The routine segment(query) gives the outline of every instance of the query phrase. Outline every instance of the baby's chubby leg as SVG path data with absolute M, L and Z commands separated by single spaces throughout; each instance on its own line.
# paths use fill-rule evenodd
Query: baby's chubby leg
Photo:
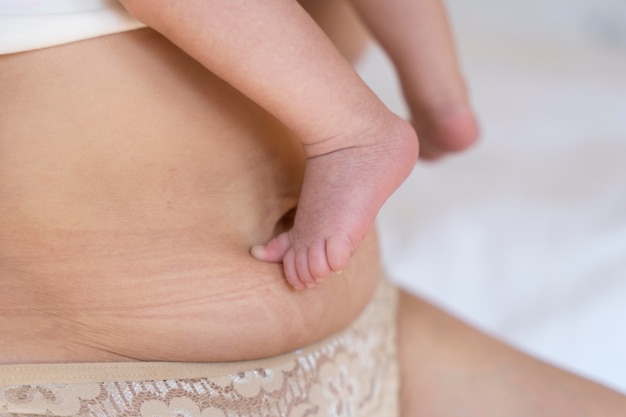
M 291 285 L 298 290 L 315 286 L 334 272 L 339 273 L 347 267 L 349 260 L 371 227 L 381 206 L 405 179 L 415 165 L 418 150 L 416 134 L 407 122 L 384 110 L 375 125 L 332 138 L 320 143 L 305 145 L 308 157 L 302 190 L 293 228 L 273 239 L 265 245 L 254 247 L 251 252 L 258 259 L 283 262 L 285 274 Z
M 391 113 L 364 83 L 319 27 L 295 0 L 276 0 L 253 2 L 242 0 L 183 0 L 175 2 L 164 0 L 120 0 L 131 13 L 161 33 L 209 69 L 260 105 L 290 128 L 301 140 L 308 158 L 301 198 L 292 231 L 252 250 L 253 255 L 264 261 L 277 262 L 282 260 L 288 281 L 297 289 L 313 286 L 333 271 L 341 271 L 372 224 L 381 205 L 404 179 L 413 167 L 417 156 L 417 142 L 411 126 Z

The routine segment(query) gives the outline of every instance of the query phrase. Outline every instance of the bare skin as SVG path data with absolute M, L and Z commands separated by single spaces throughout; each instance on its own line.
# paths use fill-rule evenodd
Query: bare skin
M 407 173 L 393 169 L 409 150 L 402 147 L 402 143 L 390 141 L 388 149 L 372 154 L 378 163 L 366 163 L 367 154 L 354 152 L 336 158 L 310 159 L 303 189 L 303 195 L 293 230 L 284 233 L 263 246 L 253 247 L 252 254 L 260 259 L 273 262 L 282 261 L 289 281 L 298 290 L 303 286 L 313 287 L 332 272 L 341 270 L 352 249 L 356 247 L 351 230 L 358 231 L 357 237 L 364 233 L 363 227 L 371 225 L 382 203 L 405 177 Z M 443 4 L 438 1 L 393 0 L 384 2 L 365 0 L 352 0 L 353 5 L 376 40 L 381 43 L 393 60 L 400 76 L 405 96 L 412 111 L 412 118 L 420 139 L 420 157 L 426 160 L 436 160 L 448 154 L 464 150 L 474 143 L 478 136 L 478 125 L 469 104 L 467 93 L 457 60 L 451 33 Z M 376 189 L 371 187 L 372 175 L 362 176 L 367 168 L 372 172 L 390 172 L 388 185 L 378 181 Z M 311 239 L 319 230 L 332 231 L 334 226 L 336 231 L 349 231 L 342 236 L 337 234 L 327 239 Z M 351 229 L 340 222 L 343 212 L 350 214 L 346 218 L 359 220 Z M 355 162 L 359 165 L 355 171 L 344 158 Z M 305 2 L 305 6 L 316 11 L 315 6 Z M 393 179 L 393 173 L 402 175 Z M 391 135 L 392 139 L 403 135 Z M 322 259 L 325 252 L 327 263 Z M 339 239 L 347 243 L 342 245 Z
M 398 327 L 398 343 L 401 378 L 401 415 L 408 417 L 569 417 L 622 417 L 626 408 L 626 397 L 619 393 L 521 353 L 463 323 L 436 307 L 407 293 L 401 293 Z
M 276 0 L 268 2 L 232 2 L 189 0 L 179 2 L 123 0 L 122 2 L 135 16 L 160 32 L 212 71 L 267 110 L 288 126 L 302 142 L 307 162 L 300 203 L 296 215 L 293 229 L 262 245 L 253 247 L 251 253 L 260 260 L 283 263 L 286 279 L 297 290 L 314 287 L 334 272 L 342 272 L 372 225 L 381 206 L 410 173 L 417 158 L 418 146 L 414 132 L 406 122 L 390 112 L 366 86 L 316 23 L 295 0 Z M 362 10 L 371 18 L 375 31 L 384 26 L 367 7 Z M 413 33 L 407 29 L 407 39 L 399 38 L 404 50 Z M 417 50 L 408 56 L 419 62 L 421 53 Z M 399 11 L 403 4 L 397 1 L 389 4 Z M 419 26 L 419 22 L 406 21 L 409 26 Z
M 323 338 L 351 322 L 369 300 L 381 274 L 375 236 L 370 232 L 342 275 L 311 291 L 294 292 L 285 284 L 280 265 L 255 261 L 247 254 L 250 245 L 289 230 L 304 173 L 305 156 L 289 130 L 152 31 L 142 30 L 40 51 L 0 57 L 0 102 L 13 104 L 0 112 L 0 363 L 156 360 L 175 361 L 210 361 L 251 359 L 286 352 Z M 408 293 L 402 292 L 398 314 L 399 367 L 402 373 L 402 416 L 415 417 L 552 416 L 619 416 L 626 405 L 622 395 L 517 353 Z M 341 39 L 336 44 L 349 46 L 346 56 L 355 56 L 360 43 Z M 334 10 L 335 1 L 313 0 L 318 8 Z M 319 24 L 329 24 L 322 17 L 336 14 L 320 11 Z M 328 33 L 343 33 L 336 27 L 328 27 Z
M 0 102 L 13 104 L 0 114 L 0 363 L 139 360 L 221 361 L 249 359 L 284 353 L 318 340 L 348 325 L 368 303 L 381 271 L 365 259 L 376 258 L 376 242 L 370 234 L 341 279 L 310 292 L 294 292 L 284 281 L 281 265 L 259 262 L 250 256 L 248 247 L 288 229 L 298 200 L 306 159 L 299 143 L 283 125 L 152 30 L 140 30 L 37 51 L 0 56 Z

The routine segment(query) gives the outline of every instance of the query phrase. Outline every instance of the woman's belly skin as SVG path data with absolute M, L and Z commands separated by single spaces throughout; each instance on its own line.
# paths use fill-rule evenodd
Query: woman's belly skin
M 375 237 L 372 232 L 345 272 L 313 290 L 294 293 L 283 279 L 281 265 L 261 263 L 249 256 L 249 248 L 289 226 L 289 213 L 296 205 L 305 161 L 299 144 L 282 125 L 148 29 L 27 53 L 0 57 L 0 143 L 0 363 L 144 360 L 196 361 L 233 361 L 269 356 L 289 351 L 323 338 L 349 324 L 369 301 L 380 275 Z

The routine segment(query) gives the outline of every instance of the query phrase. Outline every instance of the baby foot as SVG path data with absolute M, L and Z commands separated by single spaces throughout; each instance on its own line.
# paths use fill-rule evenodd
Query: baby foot
M 464 104 L 458 104 L 444 109 L 425 111 L 414 111 L 414 125 L 420 139 L 420 158 L 426 160 L 435 160 L 448 154 L 463 151 L 475 143 L 479 134 L 479 129 L 477 121 L 470 108 Z
M 258 259 L 270 262 L 282 262 L 287 280 L 296 290 L 315 287 L 332 273 L 340 273 L 348 266 L 348 262 L 373 224 L 378 211 L 387 199 L 407 177 L 413 168 L 417 158 L 418 145 L 415 133 L 409 123 L 394 117 L 394 121 L 376 132 L 368 132 L 367 137 L 360 137 L 357 143 L 331 152 L 308 157 L 300 200 L 292 229 L 279 235 L 263 245 L 252 248 L 251 254 Z

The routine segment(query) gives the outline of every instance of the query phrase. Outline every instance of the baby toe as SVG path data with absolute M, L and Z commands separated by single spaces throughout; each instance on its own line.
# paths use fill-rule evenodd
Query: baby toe
M 283 259 L 283 268 L 287 282 L 296 290 L 300 291 L 305 289 L 306 287 L 299 277 L 296 266 L 296 252 L 292 247 L 285 255 Z
M 309 268 L 309 251 L 308 247 L 301 247 L 296 252 L 296 256 L 295 261 L 297 273 L 300 280 L 307 288 L 314 288 L 317 284 L 312 275 Z
M 333 236 L 328 239 L 326 243 L 326 256 L 328 260 L 328 264 L 332 271 L 337 272 L 341 272 L 347 268 L 352 252 L 352 243 L 348 237 L 340 236 Z
M 321 239 L 314 242 L 309 248 L 309 269 L 316 282 L 320 282 L 331 274 L 332 270 L 328 262 L 326 254 L 326 240 Z

